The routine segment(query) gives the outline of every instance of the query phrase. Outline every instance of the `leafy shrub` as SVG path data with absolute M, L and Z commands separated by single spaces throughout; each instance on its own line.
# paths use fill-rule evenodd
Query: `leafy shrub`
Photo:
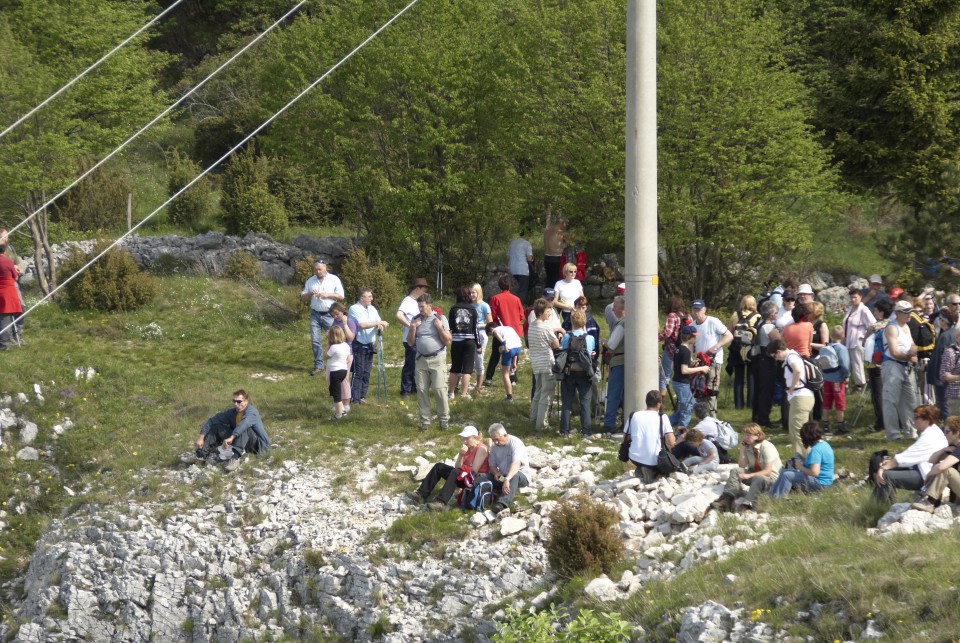
M 211 207 L 211 196 L 209 179 L 205 176 L 185 192 L 177 197 L 168 207 L 168 217 L 170 222 L 175 225 L 191 228 L 197 228 L 202 219 L 210 213 Z M 172 196 L 202 172 L 202 168 L 188 157 L 182 156 L 177 149 L 173 149 L 168 158 L 168 195 Z
M 369 288 L 374 293 L 374 304 L 381 312 L 398 305 L 404 294 L 400 281 L 387 267 L 382 261 L 374 261 L 370 259 L 362 248 L 353 247 L 347 252 L 340 267 L 338 275 L 343 283 L 347 296 L 347 301 L 351 302 L 355 300 L 361 288 Z
M 271 170 L 269 159 L 265 156 L 256 154 L 255 150 L 248 147 L 232 156 L 221 179 L 220 204 L 228 221 L 235 216 L 236 211 L 239 207 L 241 195 L 247 191 L 257 186 L 267 188 Z
M 546 547 L 549 565 L 561 576 L 568 578 L 585 572 L 594 573 L 609 573 L 613 566 L 622 559 L 624 553 L 623 544 L 617 531 L 618 515 L 616 511 L 585 496 L 579 496 L 571 500 L 561 502 L 551 514 L 551 532 Z
M 510 608 L 506 619 L 492 638 L 496 643 L 525 643 L 532 640 L 541 643 L 563 642 L 568 643 L 615 643 L 631 640 L 633 636 L 633 628 L 616 613 L 606 613 L 582 610 L 575 619 L 571 620 L 565 611 L 554 608 L 534 614 L 515 608 Z
M 128 252 L 113 248 L 65 287 L 67 302 L 78 309 L 106 311 L 127 311 L 139 309 L 151 301 L 156 295 L 158 288 L 156 279 L 143 272 Z M 69 258 L 64 268 L 65 273 L 73 274 L 107 246 L 107 242 L 98 242 L 89 256 L 76 252 Z
M 128 194 L 134 193 L 134 184 L 129 172 L 121 168 L 109 166 L 99 169 L 86 178 L 68 192 L 51 207 L 52 219 L 65 224 L 72 229 L 80 232 L 113 229 L 126 229 L 126 211 Z M 83 159 L 77 163 L 76 173 L 81 174 L 93 165 L 92 159 Z
M 225 267 L 224 271 L 227 276 L 252 282 L 258 282 L 261 276 L 261 269 L 258 261 L 253 254 L 245 250 L 235 250 L 230 256 Z
M 281 203 L 275 196 L 271 195 L 266 187 L 262 185 L 255 185 L 241 193 L 236 200 L 233 211 L 228 213 L 227 220 L 228 231 L 232 234 L 242 236 L 250 232 L 259 232 L 266 233 L 274 237 L 278 237 L 286 232 L 288 225 L 287 215 Z
M 290 220 L 306 223 L 321 223 L 324 219 L 324 211 L 328 205 L 328 199 L 319 186 L 319 181 L 305 173 L 301 166 L 285 164 L 280 161 L 274 161 L 268 180 L 269 191 L 278 197 L 282 203 Z
M 302 285 L 314 274 L 313 268 L 314 262 L 314 258 L 307 258 L 295 262 L 294 267 L 295 273 L 294 271 L 293 284 Z

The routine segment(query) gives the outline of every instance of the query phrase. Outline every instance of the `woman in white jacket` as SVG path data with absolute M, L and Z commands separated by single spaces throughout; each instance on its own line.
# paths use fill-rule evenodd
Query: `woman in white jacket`
M 892 502 L 897 488 L 918 491 L 923 487 L 924 481 L 932 466 L 930 457 L 948 446 L 946 437 L 937 423 L 939 419 L 939 411 L 934 405 L 922 405 L 914 408 L 914 423 L 919 435 L 915 442 L 904 451 L 883 462 L 874 477 L 874 497 L 879 501 Z

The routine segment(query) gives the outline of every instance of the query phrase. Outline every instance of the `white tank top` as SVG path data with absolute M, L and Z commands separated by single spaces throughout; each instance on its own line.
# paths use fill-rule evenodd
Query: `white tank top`
M 897 345 L 901 354 L 906 354 L 913 348 L 914 344 L 911 334 L 907 328 L 907 332 L 902 332 L 903 329 L 896 323 L 891 324 L 896 328 L 898 334 L 897 339 Z M 884 352 L 887 357 L 896 361 L 905 361 L 903 360 L 896 360 L 891 353 L 889 345 L 885 348 Z

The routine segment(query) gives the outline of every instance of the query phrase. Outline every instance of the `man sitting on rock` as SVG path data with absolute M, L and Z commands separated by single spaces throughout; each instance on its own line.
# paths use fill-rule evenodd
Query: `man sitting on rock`
M 494 490 L 498 498 L 491 508 L 494 513 L 498 513 L 506 509 L 512 502 L 518 488 L 528 486 L 532 475 L 527 449 L 522 441 L 515 436 L 508 435 L 504 425 L 494 422 L 487 431 L 493 443 L 488 458 L 489 472 L 482 475 L 493 481 Z
M 266 453 L 270 446 L 270 440 L 266 433 L 259 413 L 256 408 L 249 404 L 248 394 L 241 388 L 233 393 L 233 407 L 226 410 L 208 419 L 201 429 L 199 437 L 195 441 L 196 450 L 194 462 L 203 463 L 222 446 L 231 447 L 233 452 L 232 458 L 227 461 L 224 468 L 229 472 L 237 470 L 240 465 L 240 460 L 246 451 L 258 454 Z

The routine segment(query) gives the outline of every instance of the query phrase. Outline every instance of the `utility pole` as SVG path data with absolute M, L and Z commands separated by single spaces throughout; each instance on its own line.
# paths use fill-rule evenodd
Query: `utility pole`
M 626 311 L 625 316 L 625 379 L 624 402 L 625 421 L 629 413 L 645 408 L 644 398 L 647 391 L 658 388 L 658 344 L 655 332 L 658 326 L 657 183 L 656 46 L 656 0 L 627 0 L 626 91 L 625 252 Z

